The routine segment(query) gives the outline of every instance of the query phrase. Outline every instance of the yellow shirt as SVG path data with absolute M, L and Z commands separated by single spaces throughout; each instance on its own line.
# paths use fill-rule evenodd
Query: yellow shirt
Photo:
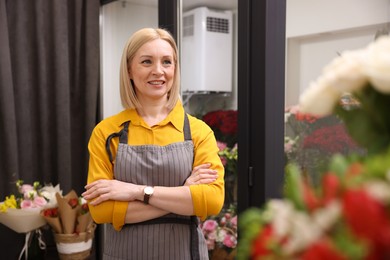
M 123 128 L 122 123 L 130 120 L 128 145 L 157 145 L 164 146 L 176 142 L 180 142 L 184 141 L 183 127 L 184 123 L 184 109 L 181 102 L 177 102 L 176 106 L 165 119 L 153 127 L 149 127 L 138 114 L 135 109 L 125 110 L 116 115 L 105 119 L 96 126 L 91 135 L 88 147 L 90 156 L 88 178 L 88 183 L 101 179 L 113 179 L 113 166 L 110 161 L 105 148 L 105 143 L 108 136 L 114 132 L 118 132 Z M 195 214 L 203 220 L 208 216 L 218 214 L 223 205 L 224 199 L 224 168 L 218 155 L 219 148 L 217 146 L 215 137 L 209 126 L 202 121 L 189 115 L 189 120 L 192 138 L 194 146 L 194 166 L 207 163 L 212 163 L 210 168 L 218 171 L 218 179 L 212 183 L 208 184 L 191 185 L 190 188 Z M 107 201 L 95 206 L 90 206 L 90 211 L 93 218 L 97 223 L 112 223 L 115 229 L 120 230 L 124 224 L 127 207 L 129 202 L 119 201 Z M 113 138 L 111 142 L 111 151 L 114 159 L 116 157 L 116 153 L 119 141 L 118 138 Z

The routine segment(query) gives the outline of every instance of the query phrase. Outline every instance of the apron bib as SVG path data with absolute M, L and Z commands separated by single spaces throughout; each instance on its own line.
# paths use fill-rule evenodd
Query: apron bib
M 119 233 L 110 225 L 106 225 L 106 232 L 103 259 L 123 259 L 146 260 L 154 259 L 163 260 L 187 260 L 208 259 L 208 253 L 206 243 L 202 232 L 198 226 L 198 218 L 194 216 L 184 216 L 171 213 L 159 218 L 135 224 L 126 224 Z M 184 142 L 173 143 L 165 146 L 149 145 L 132 146 L 128 145 L 128 127 L 130 122 L 124 123 L 124 128 L 118 133 L 114 133 L 107 138 L 106 148 L 111 160 L 110 142 L 112 137 L 119 137 L 119 142 L 114 169 L 114 178 L 120 181 L 130 182 L 136 184 L 152 186 L 165 186 L 169 187 L 182 186 L 191 173 L 193 164 L 194 149 L 187 115 L 185 113 L 184 128 Z

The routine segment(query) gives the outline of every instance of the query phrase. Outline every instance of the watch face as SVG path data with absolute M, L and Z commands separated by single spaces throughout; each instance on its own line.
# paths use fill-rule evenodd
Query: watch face
M 144 189 L 145 194 L 150 195 L 152 194 L 154 189 L 152 189 L 154 188 L 149 186 Z

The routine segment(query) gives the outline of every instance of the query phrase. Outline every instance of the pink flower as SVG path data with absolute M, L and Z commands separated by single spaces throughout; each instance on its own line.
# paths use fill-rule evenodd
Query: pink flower
M 219 141 L 217 141 L 217 145 L 220 151 L 222 151 L 227 148 L 227 144 L 223 142 Z
M 33 204 L 31 200 L 23 200 L 21 203 L 20 207 L 22 208 L 20 209 L 26 209 L 33 208 L 34 205 Z
M 228 234 L 224 237 L 223 243 L 226 247 L 233 248 L 237 245 L 237 240 L 235 236 Z
M 29 192 L 34 190 L 34 187 L 32 185 L 28 184 L 24 184 L 20 186 L 19 191 L 21 194 L 25 194 L 29 193 Z
M 215 231 L 218 225 L 218 223 L 214 220 L 208 219 L 210 220 L 206 220 L 203 224 L 203 228 L 202 226 L 203 231 L 210 232 Z
M 42 207 L 47 204 L 46 198 L 45 200 L 43 197 L 36 196 L 38 197 L 35 197 L 33 203 L 36 205 L 34 206 L 41 207 Z
M 289 112 L 293 114 L 297 114 L 299 111 L 299 106 L 297 105 L 292 106 L 288 107 L 284 110 L 287 112 Z
M 235 227 L 237 227 L 237 215 L 235 216 L 231 219 L 231 224 Z
M 214 240 L 212 239 L 208 239 L 207 238 L 206 243 L 208 250 L 213 250 L 215 247 L 215 238 Z
M 225 157 L 221 156 L 220 157 L 221 161 L 224 167 L 225 165 L 226 167 L 227 161 L 227 159 Z
M 220 221 L 220 225 L 223 226 L 225 226 L 227 221 L 226 217 L 222 217 Z

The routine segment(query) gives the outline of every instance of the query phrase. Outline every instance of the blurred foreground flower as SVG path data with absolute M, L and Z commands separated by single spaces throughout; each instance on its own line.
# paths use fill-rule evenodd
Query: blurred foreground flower
M 363 50 L 345 52 L 324 69 L 323 74 L 301 95 L 299 111 L 320 117 L 334 113 L 343 120 L 351 137 L 363 148 L 367 150 L 367 154 L 334 155 L 321 176 L 321 185 L 314 187 L 295 164 L 289 164 L 286 168 L 285 199 L 270 200 L 261 208 L 248 209 L 240 217 L 240 239 L 237 259 L 373 259 L 390 259 L 390 113 L 390 41 L 390 37 L 383 36 Z M 357 101 L 357 105 L 345 106 L 339 101 L 347 93 Z

